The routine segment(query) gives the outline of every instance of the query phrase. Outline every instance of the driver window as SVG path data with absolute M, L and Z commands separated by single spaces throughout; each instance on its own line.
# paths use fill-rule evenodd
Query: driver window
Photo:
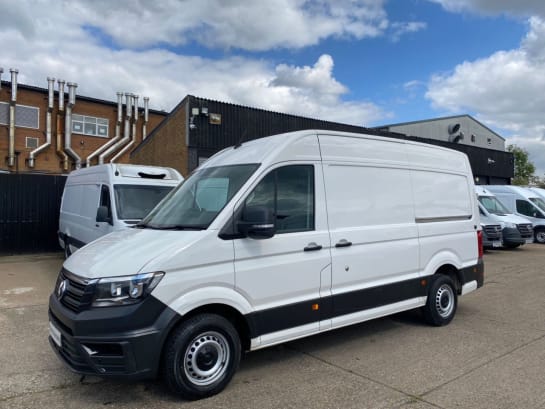
M 307 231 L 314 229 L 314 169 L 312 165 L 294 165 L 276 169 L 264 177 L 245 201 L 245 206 L 265 206 L 272 210 L 275 215 L 276 234 L 292 232 Z

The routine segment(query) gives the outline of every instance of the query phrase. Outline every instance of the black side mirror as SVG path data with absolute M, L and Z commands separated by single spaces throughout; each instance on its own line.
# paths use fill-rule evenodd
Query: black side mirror
M 245 236 L 254 239 L 267 239 L 273 237 L 276 231 L 275 227 L 273 211 L 270 208 L 262 206 L 249 206 L 244 209 L 242 213 L 241 219 L 237 224 L 239 232 Z
M 98 210 L 97 208 L 96 222 L 108 222 L 106 223 L 112 224 L 112 220 L 109 216 L 108 206 L 99 206 Z

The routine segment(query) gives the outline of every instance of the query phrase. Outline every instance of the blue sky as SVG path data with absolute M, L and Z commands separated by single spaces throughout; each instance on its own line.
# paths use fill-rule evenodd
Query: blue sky
M 47 75 L 78 83 L 78 94 L 115 101 L 117 91 L 130 92 L 149 97 L 152 108 L 169 111 L 187 94 L 239 104 L 340 122 L 369 126 L 468 113 L 516 144 L 528 150 L 541 176 L 545 171 L 545 92 L 545 2 L 541 0 L 232 0 L 165 0 L 153 2 L 143 0 L 87 1 L 0 0 L 0 40 L 4 46 L 0 66 L 19 68 L 20 82 L 45 87 Z

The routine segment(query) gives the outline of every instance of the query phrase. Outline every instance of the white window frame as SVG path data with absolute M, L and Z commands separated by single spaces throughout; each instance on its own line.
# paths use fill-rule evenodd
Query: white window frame
M 72 133 L 103 138 L 109 138 L 109 119 L 80 114 L 72 114 L 72 123 L 71 125 L 72 129 Z M 95 124 L 95 132 L 86 132 L 86 124 Z M 105 126 L 106 134 L 98 134 L 98 126 Z M 81 130 L 74 129 L 74 124 L 81 124 Z M 82 117 L 82 120 L 74 119 L 74 117 Z
M 14 125 L 18 128 L 37 129 L 41 128 L 40 127 L 40 108 L 38 107 L 26 105 L 18 104 L 16 104 L 16 110 L 18 106 L 19 107 L 24 107 L 34 109 L 37 111 L 37 126 L 35 127 L 26 126 L 18 125 L 17 122 L 17 114 L 16 112 L 15 118 L 16 124 Z M 8 123 L 0 122 L 1 125 L 9 125 L 9 111 L 8 112 Z M 9 106 L 11 104 L 4 102 L 0 102 L 0 104 L 8 106 L 8 110 L 9 110 Z

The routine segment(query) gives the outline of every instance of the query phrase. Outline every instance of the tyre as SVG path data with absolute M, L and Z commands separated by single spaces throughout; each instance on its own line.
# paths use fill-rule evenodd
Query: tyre
M 68 238 L 65 238 L 64 241 L 64 255 L 65 259 L 68 259 L 70 257 L 72 253 L 70 249 L 69 242 Z
M 165 348 L 163 367 L 165 380 L 169 388 L 175 393 L 186 399 L 192 400 L 211 396 L 222 391 L 229 382 L 238 368 L 241 352 L 241 346 L 239 334 L 229 320 L 221 316 L 213 314 L 202 314 L 191 318 L 176 328 L 167 341 Z
M 440 326 L 447 325 L 453 318 L 456 312 L 457 306 L 457 295 L 454 283 L 450 277 L 443 275 L 438 275 L 433 281 L 429 289 L 428 297 L 426 305 L 423 308 L 423 314 L 427 323 L 434 326 Z
M 545 229 L 541 228 L 538 228 L 534 230 L 534 237 L 536 242 L 538 243 L 545 244 Z

